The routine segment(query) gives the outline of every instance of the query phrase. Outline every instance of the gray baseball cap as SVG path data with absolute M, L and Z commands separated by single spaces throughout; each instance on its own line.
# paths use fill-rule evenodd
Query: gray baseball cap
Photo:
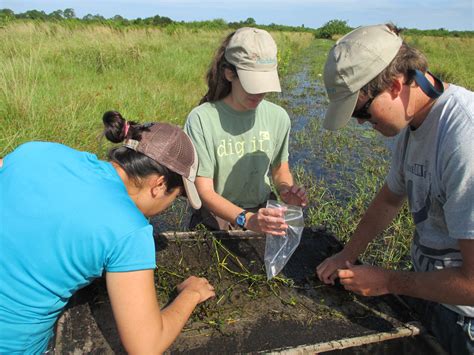
M 236 67 L 238 76 L 244 90 L 248 93 L 253 94 L 257 94 L 269 92 L 281 92 L 280 83 L 277 70 L 277 47 L 272 37 L 267 31 L 255 28 L 244 27 L 237 30 L 231 38 L 225 50 L 225 59 Z
M 388 66 L 397 54 L 403 42 L 401 37 L 394 33 L 385 25 L 374 25 L 372 26 L 360 27 L 356 29 L 339 39 L 329 52 L 324 70 L 324 82 L 330 103 L 324 119 L 323 127 L 330 130 L 335 130 L 346 125 L 349 120 L 356 106 L 360 89 L 370 82 Z

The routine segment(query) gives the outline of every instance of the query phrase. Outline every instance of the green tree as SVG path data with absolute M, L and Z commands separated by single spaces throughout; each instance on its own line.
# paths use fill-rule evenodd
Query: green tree
M 242 24 L 250 26 L 252 26 L 256 25 L 256 22 L 254 18 L 250 17 L 248 18 L 244 21 L 243 20 Z
M 66 8 L 63 13 L 65 18 L 67 19 L 71 19 L 76 18 L 76 16 L 74 10 L 71 8 Z
M 94 15 L 90 14 L 87 14 L 81 19 L 87 21 L 91 21 L 104 22 L 106 19 L 102 16 L 98 14 Z
M 11 21 L 12 21 L 15 19 L 15 15 L 13 11 L 9 9 L 0 9 L 0 27 Z
M 120 15 L 116 15 L 112 17 L 112 20 L 118 22 L 122 22 L 127 21 Z
M 15 13 L 10 9 L 4 8 L 5 9 L 0 9 L 0 18 L 4 18 L 13 19 L 15 17 Z
M 142 25 L 144 23 L 143 18 L 142 20 L 139 16 L 138 18 L 131 20 L 132 24 L 137 25 Z
M 50 19 L 59 20 L 62 20 L 64 18 L 64 14 L 63 10 L 57 10 L 52 12 L 48 15 L 49 20 Z
M 321 38 L 330 39 L 334 36 L 338 36 L 345 35 L 353 29 L 348 26 L 346 21 L 334 19 L 335 20 L 331 20 L 318 29 L 316 30 L 315 34 L 316 38 Z
M 46 20 L 48 16 L 44 11 L 33 10 L 29 10 L 22 14 L 18 14 L 20 18 L 24 18 L 36 20 Z
M 163 26 L 168 25 L 174 22 L 169 18 L 167 17 L 161 17 L 163 16 L 155 15 L 152 20 L 152 24 L 158 26 Z

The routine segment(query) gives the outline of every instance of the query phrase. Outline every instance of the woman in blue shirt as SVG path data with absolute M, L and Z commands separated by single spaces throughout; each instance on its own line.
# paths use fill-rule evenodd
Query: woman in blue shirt
M 110 111 L 104 114 L 105 136 L 114 143 L 125 142 L 109 152 L 110 162 L 101 161 L 93 154 L 78 151 L 58 143 L 36 142 L 25 143 L 0 161 L 0 262 L 2 273 L 0 288 L 0 353 L 39 353 L 45 351 L 52 337 L 54 324 L 70 297 L 77 291 L 105 272 L 108 292 L 122 342 L 127 351 L 145 353 L 163 352 L 176 338 L 197 304 L 214 296 L 214 289 L 205 278 L 190 277 L 178 286 L 179 295 L 170 305 L 160 311 L 154 285 L 155 252 L 152 227 L 145 218 L 164 211 L 179 194 L 186 194 L 193 208 L 199 208 L 201 203 L 194 186 L 197 163 L 197 156 L 191 141 L 179 127 L 163 123 L 141 125 L 134 122 L 128 122 L 117 112 Z

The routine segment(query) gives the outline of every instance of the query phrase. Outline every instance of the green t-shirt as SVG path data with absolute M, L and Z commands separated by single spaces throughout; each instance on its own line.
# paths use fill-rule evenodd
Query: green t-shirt
M 268 173 L 270 167 L 276 167 L 288 160 L 288 141 L 290 129 L 290 119 L 285 110 L 279 106 L 267 101 L 263 100 L 255 110 L 242 112 L 234 110 L 222 101 L 210 103 L 205 103 L 192 110 L 187 119 L 184 129 L 191 138 L 195 145 L 199 159 L 198 175 L 214 179 L 214 189 L 219 194 L 242 208 L 248 208 L 255 207 L 267 200 L 271 191 Z

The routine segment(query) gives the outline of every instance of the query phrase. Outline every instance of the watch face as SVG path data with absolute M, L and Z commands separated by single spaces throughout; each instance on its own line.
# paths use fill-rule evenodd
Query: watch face
M 246 213 L 245 211 L 243 212 L 237 216 L 236 220 L 236 224 L 241 227 L 244 227 L 246 221 L 245 214 Z

